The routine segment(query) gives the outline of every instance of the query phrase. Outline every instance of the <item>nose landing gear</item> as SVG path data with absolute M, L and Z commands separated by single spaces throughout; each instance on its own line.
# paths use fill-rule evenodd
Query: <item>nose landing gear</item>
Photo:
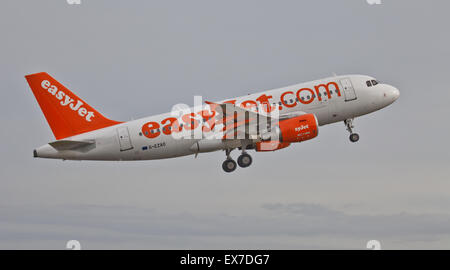
M 349 138 L 351 142 L 357 142 L 359 139 L 359 134 L 355 133 L 354 133 L 350 135 Z
M 353 123 L 353 118 L 350 119 L 348 119 L 344 120 L 344 124 L 346 125 L 347 129 L 350 133 L 350 134 L 349 138 L 351 142 L 355 143 L 355 142 L 359 141 L 359 134 L 355 133 L 354 134 L 352 129 L 354 128 Z

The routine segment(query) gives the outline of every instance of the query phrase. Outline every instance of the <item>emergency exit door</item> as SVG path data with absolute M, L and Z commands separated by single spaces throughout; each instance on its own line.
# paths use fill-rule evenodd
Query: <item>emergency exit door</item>
M 129 150 L 133 148 L 130 137 L 128 129 L 126 126 L 121 127 L 117 128 L 117 133 L 119 141 L 120 146 L 120 150 L 123 151 Z

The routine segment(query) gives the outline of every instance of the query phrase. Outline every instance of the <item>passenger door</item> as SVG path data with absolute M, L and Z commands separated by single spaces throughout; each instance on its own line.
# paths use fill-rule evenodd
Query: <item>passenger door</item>
M 346 103 L 348 101 L 356 100 L 357 98 L 355 90 L 349 78 L 344 78 L 340 80 L 341 85 L 342 85 L 345 98 Z

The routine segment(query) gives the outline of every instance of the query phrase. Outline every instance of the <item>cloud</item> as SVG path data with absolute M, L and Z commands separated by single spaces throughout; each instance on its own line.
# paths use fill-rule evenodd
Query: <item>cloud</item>
M 450 235 L 450 215 L 446 214 L 413 214 L 405 212 L 396 214 L 384 215 L 356 214 L 350 214 L 317 204 L 297 203 L 293 204 L 266 204 L 262 207 L 275 213 L 285 220 L 296 220 L 301 226 L 291 229 L 292 234 L 315 234 L 364 236 L 377 235 L 380 237 L 397 237 L 412 238 L 419 235 L 425 235 L 432 238 L 440 237 L 444 235 Z
M 85 248 L 91 249 L 102 248 L 110 249 L 119 248 L 195 248 L 329 248 L 363 248 L 362 243 L 376 237 L 381 241 L 395 238 L 398 243 L 408 244 L 419 241 L 420 243 L 436 241 L 450 236 L 450 215 L 419 215 L 404 213 L 392 215 L 353 215 L 318 204 L 298 203 L 294 204 L 262 204 L 263 215 L 245 215 L 237 216 L 224 214 L 165 213 L 152 209 L 117 206 L 85 205 L 61 205 L 57 207 L 43 207 L 17 206 L 13 208 L 0 208 L 0 248 L 63 248 L 66 241 L 73 239 L 79 240 Z M 329 239 L 340 239 L 333 243 Z

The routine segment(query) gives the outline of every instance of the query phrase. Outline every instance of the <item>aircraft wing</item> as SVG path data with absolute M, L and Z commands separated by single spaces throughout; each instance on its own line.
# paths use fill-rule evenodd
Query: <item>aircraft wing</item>
M 280 121 L 305 114 L 305 112 L 298 112 L 281 115 L 269 115 L 260 113 L 243 108 L 230 103 L 224 103 L 220 104 L 211 102 L 205 102 L 210 105 L 211 109 L 212 110 L 216 111 L 216 115 L 217 123 L 223 124 L 224 139 L 248 138 L 250 139 L 259 140 L 267 136 L 273 126 Z

